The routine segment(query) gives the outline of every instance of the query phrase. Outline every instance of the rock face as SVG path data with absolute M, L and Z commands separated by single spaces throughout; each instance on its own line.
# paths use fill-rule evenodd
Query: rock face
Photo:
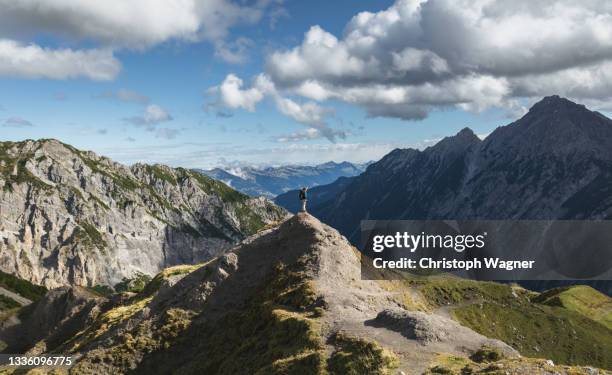
M 205 261 L 266 225 L 280 220 L 286 213 L 265 199 L 251 199 L 219 182 L 191 171 L 158 165 L 136 165 L 128 167 L 88 152 L 84 152 L 55 140 L 0 142 L 0 269 L 30 281 L 50 287 L 65 285 L 112 285 L 139 272 L 152 275 L 171 265 Z
M 612 218 L 612 120 L 583 106 L 557 96 L 550 96 L 534 105 L 526 115 L 517 121 L 497 129 L 482 141 L 469 129 L 464 129 L 454 136 L 443 139 L 437 144 L 422 151 L 411 149 L 396 149 L 374 164 L 331 199 L 321 205 L 312 202 L 312 212 L 355 242 L 358 238 L 360 220 L 367 219 L 606 219 Z
M 309 187 L 328 184 L 341 177 L 349 177 L 357 175 L 364 171 L 369 163 L 361 164 L 354 164 L 347 162 L 338 163 L 329 162 L 314 166 L 290 166 L 259 168 L 246 167 L 227 170 L 217 168 L 210 170 L 198 170 L 199 172 L 224 182 L 236 190 L 252 196 L 265 196 L 271 198 L 288 191 L 305 186 Z

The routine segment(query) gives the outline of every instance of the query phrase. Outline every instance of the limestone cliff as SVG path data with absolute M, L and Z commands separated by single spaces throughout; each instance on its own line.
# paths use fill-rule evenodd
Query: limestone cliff
M 229 188 L 224 184 L 186 169 L 155 165 L 124 166 L 90 152 L 81 151 L 55 140 L 28 141 L 0 143 L 0 270 L 48 287 L 67 285 L 95 286 L 101 284 L 112 285 L 139 272 L 152 275 L 165 267 L 180 264 L 201 262 L 219 254 L 222 250 L 285 216 L 285 212 L 263 198 L 252 199 Z

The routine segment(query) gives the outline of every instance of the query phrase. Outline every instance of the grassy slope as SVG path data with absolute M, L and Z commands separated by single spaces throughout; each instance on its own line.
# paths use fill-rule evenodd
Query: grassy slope
M 87 372 L 102 363 L 138 367 L 133 373 L 172 372 L 184 374 L 317 374 L 387 374 L 389 370 L 398 364 L 395 356 L 374 343 L 343 335 L 336 336 L 332 345 L 335 349 L 330 357 L 326 350 L 319 320 L 324 311 L 306 275 L 297 268 L 279 265 L 263 284 L 259 292 L 250 299 L 247 304 L 212 323 L 197 318 L 197 313 L 180 309 L 168 308 L 157 323 L 142 323 L 124 332 L 120 332 L 113 346 L 104 350 L 95 350 L 86 355 L 73 371 Z M 146 306 L 158 289 L 162 279 L 172 275 L 193 272 L 198 266 L 178 266 L 161 272 L 146 286 L 142 292 L 124 306 L 119 306 L 103 313 L 87 330 L 68 342 L 66 348 L 77 350 L 84 347 Z M 139 364 L 136 358 L 144 355 L 143 361 Z
M 431 364 L 425 375 L 444 374 L 452 375 L 457 374 L 465 375 L 476 374 L 539 374 L 543 373 L 552 374 L 583 375 L 589 375 L 593 374 L 592 370 L 582 367 L 560 365 L 548 362 L 547 360 L 522 357 L 523 358 L 505 358 L 502 356 L 495 356 L 495 358 L 478 358 L 474 355 L 467 357 L 453 355 L 442 353 Z
M 14 292 L 30 300 L 35 301 L 39 299 L 46 293 L 47 289 L 42 286 L 35 285 L 29 282 L 16 277 L 10 274 L 0 271 L 0 286 L 4 288 Z
M 562 307 L 568 310 L 574 311 L 601 323 L 612 330 L 612 299 L 592 288 L 588 286 L 579 286 L 552 289 L 533 299 L 533 301 L 551 306 L 557 306 Z
M 345 337 L 337 340 L 336 350 L 328 362 L 326 356 L 319 319 L 324 310 L 317 304 L 317 296 L 304 274 L 280 265 L 266 282 L 260 293 L 252 298 L 245 308 L 229 314 L 220 321 L 210 325 L 205 323 L 195 325 L 177 346 L 177 351 L 181 351 L 180 347 L 195 345 L 197 355 L 189 362 L 177 370 L 181 373 L 250 374 L 360 374 L 366 372 L 372 374 L 384 374 L 395 362 L 391 354 L 383 350 L 375 344 L 352 338 Z
M 526 356 L 552 359 L 556 363 L 575 365 L 591 365 L 612 370 L 612 330 L 593 318 L 605 316 L 610 312 L 609 298 L 602 295 L 594 294 L 590 288 L 574 288 L 560 298 L 566 305 L 552 304 L 550 298 L 541 298 L 547 294 L 539 295 L 511 285 L 455 279 L 440 279 L 431 281 L 411 282 L 417 285 L 425 299 L 430 303 L 433 308 L 447 305 L 452 308 L 452 316 L 461 323 L 486 336 L 499 339 L 513 346 L 522 354 Z M 587 301 L 586 306 L 582 306 L 576 301 Z M 595 316 L 591 311 L 599 311 Z

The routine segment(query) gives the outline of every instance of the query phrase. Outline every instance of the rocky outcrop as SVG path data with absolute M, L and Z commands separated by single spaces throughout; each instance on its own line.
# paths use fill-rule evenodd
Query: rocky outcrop
M 498 350 L 506 356 L 517 356 L 518 354 L 513 348 L 501 341 L 487 338 L 469 329 L 446 317 L 434 314 L 428 314 L 417 311 L 407 311 L 403 309 L 387 309 L 379 313 L 375 319 L 367 323 L 377 327 L 384 327 L 400 333 L 410 339 L 416 340 L 424 345 L 435 343 L 451 344 L 455 346 L 459 346 L 476 348 L 485 347 L 494 348 Z
M 247 236 L 284 217 L 286 213 L 265 199 L 251 199 L 219 182 L 191 171 L 180 168 L 175 169 L 160 165 L 136 165 L 128 167 L 88 152 L 81 151 L 55 140 L 0 142 L 0 269 L 35 283 L 51 287 L 66 285 L 94 286 L 100 284 L 113 285 L 138 273 L 153 275 L 166 267 L 178 264 L 192 264 L 208 260 Z

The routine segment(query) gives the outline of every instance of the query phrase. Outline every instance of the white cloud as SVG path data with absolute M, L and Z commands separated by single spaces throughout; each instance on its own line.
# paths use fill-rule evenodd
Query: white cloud
M 100 1 L 78 0 L 26 0 L 22 1 L 0 0 L 0 55 L 0 75 L 27 78 L 66 79 L 85 77 L 94 80 L 113 80 L 121 69 L 121 65 L 112 52 L 122 49 L 142 50 L 170 41 L 192 42 L 209 41 L 215 46 L 216 56 L 228 62 L 237 63 L 246 61 L 246 55 L 251 44 L 244 38 L 228 41 L 229 29 L 236 25 L 252 24 L 261 20 L 267 8 L 279 9 L 279 1 L 263 0 L 257 1 L 252 5 L 230 0 L 112 0 Z M 65 44 L 92 44 L 97 47 L 91 49 L 45 48 L 35 44 L 26 44 L 35 35 L 53 36 Z
M 143 115 L 127 118 L 125 120 L 135 125 L 143 126 L 142 125 L 150 126 L 164 122 L 173 120 L 173 117 L 164 109 L 158 105 L 154 104 L 149 104 L 145 109 Z
M 266 72 L 278 90 L 318 101 L 335 99 L 362 107 L 372 116 L 385 116 L 406 119 L 422 119 L 432 110 L 451 107 L 472 111 L 481 111 L 493 106 L 515 114 L 523 110 L 518 101 L 556 93 L 582 101 L 612 103 L 612 3 L 596 0 L 579 2 L 567 0 L 546 1 L 460 0 L 398 0 L 389 8 L 379 12 L 362 12 L 354 16 L 346 26 L 342 36 L 338 37 L 315 25 L 305 35 L 302 43 L 290 49 L 273 52 L 267 59 Z
M 250 112 L 254 112 L 257 104 L 263 100 L 266 96 L 273 98 L 277 109 L 283 114 L 295 121 L 310 128 L 315 128 L 324 136 L 333 142 L 340 133 L 330 128 L 325 120 L 327 116 L 333 113 L 333 109 L 324 107 L 312 101 L 298 102 L 279 93 L 274 84 L 267 75 L 261 74 L 256 77 L 250 88 L 244 88 L 244 82 L 239 78 L 233 74 L 228 74 L 221 85 L 210 88 L 208 92 L 215 97 L 216 102 L 212 106 L 221 106 L 232 109 L 242 109 Z
M 252 87 L 248 89 L 243 89 L 243 81 L 233 74 L 229 74 L 225 79 L 220 86 L 214 87 L 208 91 L 213 94 L 218 94 L 218 98 L 223 106 L 233 109 L 243 109 L 252 112 L 255 110 L 255 105 L 264 98 L 264 91 L 256 84 Z
M 313 102 L 298 103 L 288 98 L 278 97 L 276 101 L 279 111 L 299 123 L 314 127 L 319 129 L 325 126 L 324 117 L 332 110 L 324 108 Z
M 152 124 L 168 121 L 172 120 L 172 118 L 164 109 L 157 105 L 153 105 L 146 106 L 144 117 L 145 123 Z
M 5 39 L 0 39 L 0 76 L 7 76 L 27 78 L 65 79 L 82 77 L 101 81 L 114 79 L 121 69 L 121 64 L 113 55 L 112 51 L 105 49 L 74 50 L 70 49 L 49 49 L 40 47 L 36 45 L 28 45 Z
M 226 38 L 229 28 L 237 24 L 254 23 L 261 19 L 263 12 L 270 2 L 261 0 L 251 7 L 227 0 L 112 0 L 100 1 L 78 0 L 58 0 L 54 1 L 36 0 L 15 1 L 11 0 L 0 0 L 0 32 L 18 35 L 40 32 L 80 39 L 92 40 L 109 46 L 141 49 L 174 39 L 189 41 L 201 40 L 218 41 Z

